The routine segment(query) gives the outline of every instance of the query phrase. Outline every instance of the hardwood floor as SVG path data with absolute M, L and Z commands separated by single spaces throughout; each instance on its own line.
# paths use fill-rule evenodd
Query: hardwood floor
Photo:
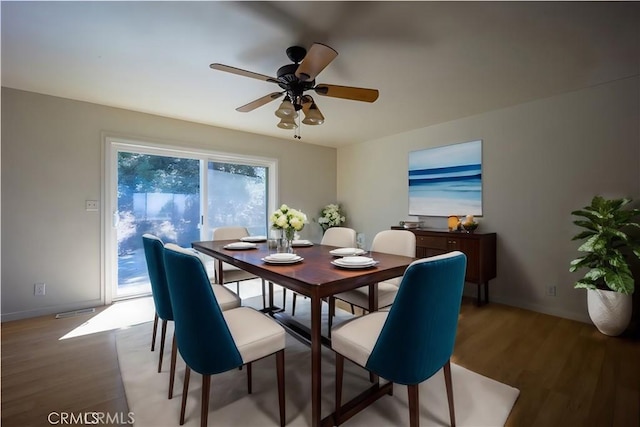
M 640 426 L 640 341 L 637 334 L 614 338 L 604 336 L 590 325 L 497 304 L 476 307 L 473 300 L 464 299 L 462 307 L 453 362 L 471 370 L 520 389 L 521 393 L 506 426 L 625 426 Z M 60 341 L 63 335 L 88 320 L 88 315 L 56 320 L 52 316 L 2 323 L 2 425 L 6 427 L 50 425 L 46 418 L 52 412 L 80 412 L 91 411 L 126 414 L 128 410 L 118 364 L 113 330 Z

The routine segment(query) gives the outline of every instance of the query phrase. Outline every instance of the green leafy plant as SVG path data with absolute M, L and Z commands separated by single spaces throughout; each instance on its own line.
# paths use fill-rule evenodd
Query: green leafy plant
M 590 205 L 580 210 L 573 211 L 572 215 L 584 218 L 572 222 L 585 230 L 574 236 L 572 240 L 586 240 L 577 250 L 586 254 L 570 262 L 570 272 L 585 268 L 589 269 L 583 278 L 575 283 L 575 288 L 600 289 L 608 289 L 625 294 L 633 294 L 634 286 L 634 281 L 627 256 L 634 256 L 640 260 L 640 240 L 637 236 L 629 235 L 626 231 L 635 228 L 640 230 L 640 226 L 636 219 L 640 214 L 640 209 L 621 209 L 633 200 L 625 198 L 608 200 L 600 196 L 595 196 Z

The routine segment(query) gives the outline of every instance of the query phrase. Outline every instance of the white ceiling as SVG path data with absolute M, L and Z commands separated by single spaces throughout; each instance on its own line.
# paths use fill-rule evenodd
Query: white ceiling
M 284 50 L 291 45 L 309 46 L 316 41 L 331 45 L 340 54 L 318 77 L 316 82 L 377 89 L 381 94 L 374 104 L 318 96 L 314 96 L 327 121 L 321 126 L 301 126 L 302 142 L 336 146 L 374 139 L 640 74 L 639 2 L 62 2 L 2 2 L 2 6 L 2 85 L 9 87 L 283 138 L 293 138 L 293 132 L 276 128 L 278 100 L 247 114 L 234 109 L 278 89 L 274 84 L 209 69 L 209 63 L 218 62 L 274 77 L 279 67 L 289 62 Z

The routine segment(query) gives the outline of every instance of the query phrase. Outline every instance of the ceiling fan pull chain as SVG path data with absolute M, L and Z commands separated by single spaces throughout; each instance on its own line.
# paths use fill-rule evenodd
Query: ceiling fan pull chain
M 296 129 L 295 128 L 294 138 L 301 139 L 300 132 L 300 116 L 299 114 L 297 118 L 298 122 L 298 125 Z

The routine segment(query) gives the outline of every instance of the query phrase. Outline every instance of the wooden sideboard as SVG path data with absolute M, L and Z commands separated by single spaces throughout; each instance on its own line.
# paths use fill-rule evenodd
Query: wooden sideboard
M 489 299 L 488 281 L 496 277 L 496 233 L 473 233 L 440 231 L 416 228 L 418 229 L 407 229 L 416 235 L 416 258 L 423 258 L 458 250 L 462 252 L 467 256 L 466 281 L 477 284 L 477 305 L 487 304 Z M 481 290 L 484 286 L 484 298 L 481 298 Z M 401 227 L 390 227 L 394 229 L 406 229 Z

